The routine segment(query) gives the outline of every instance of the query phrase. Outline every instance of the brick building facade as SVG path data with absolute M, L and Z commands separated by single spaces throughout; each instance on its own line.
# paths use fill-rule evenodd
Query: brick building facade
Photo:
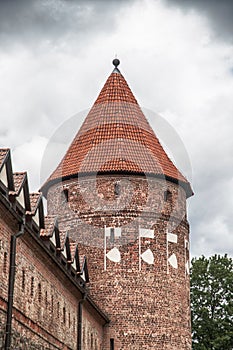
M 0 292 L 0 318 L 1 326 L 0 343 L 2 347 L 5 340 L 5 326 L 9 301 L 8 288 L 9 255 L 11 250 L 11 237 L 15 234 L 25 218 L 23 233 L 16 241 L 16 268 L 14 290 L 11 349 L 41 349 L 124 350 L 128 349 L 191 350 L 189 284 L 189 227 L 186 215 L 186 199 L 193 194 L 188 182 L 169 159 L 147 121 L 118 67 L 120 61 L 114 60 L 115 67 L 63 159 L 38 193 L 29 194 L 26 174 L 20 173 L 12 174 L 10 153 L 7 149 L 1 151 L 0 177 L 1 191 L 1 241 L 0 253 L 2 269 Z M 44 217 L 41 193 L 47 198 L 48 217 Z
M 67 232 L 60 230 L 58 220 L 53 216 L 44 217 L 41 193 L 29 193 L 26 173 L 12 173 L 10 151 L 9 149 L 0 149 L 0 156 L 0 272 L 0 349 L 6 349 L 6 328 L 9 298 L 9 272 L 12 268 L 11 259 L 14 254 L 12 250 L 12 237 L 17 235 L 21 227 L 23 234 L 16 239 L 16 255 L 11 337 L 11 349 L 67 349 L 78 349 L 78 334 L 86 333 L 83 349 L 102 349 L 105 329 L 105 325 L 109 322 L 108 317 L 100 310 L 87 293 L 88 274 L 86 260 L 78 255 L 78 245 L 68 237 Z

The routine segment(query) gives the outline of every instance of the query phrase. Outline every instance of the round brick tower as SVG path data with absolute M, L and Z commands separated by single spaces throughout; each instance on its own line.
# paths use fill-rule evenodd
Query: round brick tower
M 58 216 L 60 224 L 79 245 L 80 255 L 87 255 L 90 280 L 89 292 L 100 308 L 108 314 L 111 321 L 106 334 L 104 350 L 153 349 L 191 350 L 190 308 L 189 293 L 189 227 L 186 217 L 186 199 L 193 194 L 190 185 L 168 157 L 145 117 L 130 89 L 118 68 L 119 60 L 115 59 L 113 63 L 115 67 L 61 162 L 42 188 L 48 202 L 48 214 Z

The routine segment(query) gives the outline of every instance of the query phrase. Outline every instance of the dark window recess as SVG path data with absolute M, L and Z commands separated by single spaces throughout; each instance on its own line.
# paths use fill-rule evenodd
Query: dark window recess
M 172 200 L 172 193 L 168 190 L 164 192 L 164 201 L 167 202 L 171 202 Z
M 48 303 L 48 294 L 46 290 L 45 293 L 45 303 L 47 309 Z
M 66 202 L 68 202 L 69 198 L 69 193 L 68 189 L 64 189 L 63 192 Z
M 111 228 L 110 231 L 110 242 L 113 243 L 114 243 L 115 237 L 114 228 Z
M 112 338 L 110 338 L 110 350 L 114 350 L 114 339 Z
M 121 195 L 120 194 L 120 184 L 119 183 L 115 183 L 114 186 L 114 194 L 117 196 Z
M 52 294 L 51 299 L 51 311 L 53 314 L 54 310 L 54 299 Z
M 64 306 L 63 308 L 63 322 L 65 325 L 66 321 L 66 310 Z
M 22 273 L 22 290 L 24 293 L 25 289 L 25 271 L 23 268 Z
M 3 267 L 3 273 L 6 274 L 7 272 L 7 252 L 4 252 L 4 256 Z
M 39 303 L 41 303 L 42 297 L 42 292 L 41 285 L 39 282 L 38 287 L 38 299 Z
M 31 277 L 31 289 L 30 294 L 32 298 L 34 295 L 34 277 Z

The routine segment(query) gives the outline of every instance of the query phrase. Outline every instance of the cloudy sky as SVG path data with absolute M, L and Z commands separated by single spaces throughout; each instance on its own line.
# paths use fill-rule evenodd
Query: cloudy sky
M 183 151 L 175 160 L 183 173 L 191 180 L 195 195 L 187 201 L 191 231 L 193 256 L 228 253 L 233 256 L 232 236 L 233 232 L 233 117 L 233 1 L 213 0 L 121 0 L 103 1 L 54 0 L 0 1 L 0 143 L 2 147 L 11 147 L 14 171 L 28 170 L 31 191 L 38 189 L 46 176 L 41 169 L 45 155 L 45 149 L 57 133 L 75 119 L 75 128 L 81 124 L 86 109 L 92 105 L 113 67 L 111 63 L 116 53 L 121 61 L 120 68 L 141 106 L 153 112 L 148 114 L 149 120 L 156 133 L 161 125 L 157 125 L 152 113 L 157 113 L 173 131 L 173 135 L 183 146 Z

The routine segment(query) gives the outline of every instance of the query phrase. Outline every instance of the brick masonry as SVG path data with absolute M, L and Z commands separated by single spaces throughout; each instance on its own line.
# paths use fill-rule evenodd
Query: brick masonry
M 189 277 L 186 267 L 189 257 L 188 247 L 189 233 L 189 227 L 186 217 L 186 196 L 183 188 L 162 178 L 127 175 L 97 175 L 68 180 L 50 187 L 48 194 L 48 203 L 49 213 L 58 215 L 61 226 L 78 242 L 81 255 L 86 255 L 88 259 L 90 282 L 89 292 L 98 305 L 109 315 L 111 322 L 105 338 L 103 350 L 109 350 L 110 338 L 114 339 L 115 350 L 131 349 L 186 350 L 191 350 L 190 310 L 189 301 Z M 106 253 L 117 247 L 120 261 L 114 262 L 105 257 L 105 227 L 121 227 L 121 236 L 114 239 L 106 238 Z M 154 238 L 140 237 L 141 254 L 149 249 L 153 255 L 154 262 L 149 264 L 139 257 L 139 227 L 153 230 Z M 167 232 L 177 236 L 177 243 L 167 240 Z M 167 259 L 173 255 L 177 261 L 177 268 L 171 265 Z M 116 183 L 118 190 L 116 194 Z
M 82 295 L 51 258 L 26 229 L 24 235 L 17 239 L 16 262 L 16 269 L 12 325 L 11 348 L 13 350 L 19 349 L 24 350 L 53 350 L 57 349 L 70 350 L 77 349 L 78 305 L 79 301 L 82 299 Z M 18 231 L 18 226 L 17 222 L 4 207 L 0 204 L 0 349 L 4 349 L 9 271 L 10 245 L 10 237 Z M 88 302 L 84 302 L 83 331 L 86 335 L 85 341 L 86 349 L 101 350 L 103 341 L 103 320 L 88 306 Z

